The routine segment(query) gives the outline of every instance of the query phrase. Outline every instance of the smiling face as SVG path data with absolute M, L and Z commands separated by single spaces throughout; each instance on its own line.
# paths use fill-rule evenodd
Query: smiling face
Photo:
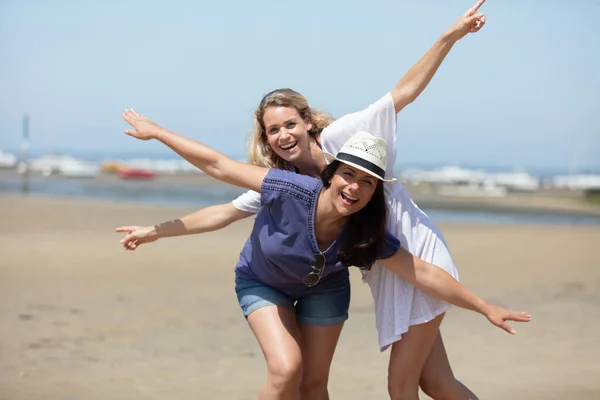
M 279 157 L 293 164 L 297 163 L 305 158 L 310 160 L 310 144 L 312 139 L 308 132 L 312 126 L 310 122 L 302 119 L 297 110 L 292 107 L 281 107 L 269 107 L 264 111 L 263 121 L 267 143 Z
M 371 175 L 344 163 L 341 163 L 331 179 L 329 190 L 331 200 L 335 209 L 342 215 L 346 216 L 357 212 L 364 208 L 370 201 L 380 181 Z

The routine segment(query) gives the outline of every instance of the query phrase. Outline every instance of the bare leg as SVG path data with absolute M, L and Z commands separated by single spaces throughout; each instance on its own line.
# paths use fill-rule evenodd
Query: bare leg
M 300 344 L 300 334 L 294 309 L 274 305 L 261 308 L 251 313 L 247 319 L 249 324 L 261 347 L 267 363 L 267 378 L 260 389 L 259 400 L 297 400 L 302 374 L 302 358 Z
M 330 368 L 334 354 L 343 325 L 341 324 L 324 327 L 303 325 L 299 325 L 301 334 L 301 344 L 303 364 L 303 371 L 302 380 L 300 388 L 300 399 L 305 400 L 328 400 L 329 398 L 327 387 Z
M 444 314 L 443 314 L 426 323 L 411 326 L 407 332 L 402 335 L 402 339 L 396 342 L 392 345 L 388 370 L 388 392 L 392 400 L 414 400 L 418 399 L 418 390 L 421 373 L 423 367 L 438 333 Z
M 439 329 L 437 335 L 430 353 L 425 362 L 423 367 L 419 384 L 421 388 L 427 395 L 436 400 L 478 400 L 477 396 L 454 377 L 446 352 Z

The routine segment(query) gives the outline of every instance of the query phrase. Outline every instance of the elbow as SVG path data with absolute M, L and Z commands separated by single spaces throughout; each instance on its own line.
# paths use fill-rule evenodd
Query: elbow
M 219 206 L 218 212 L 215 215 L 216 221 L 216 225 L 218 225 L 218 229 L 224 228 L 239 220 L 244 218 L 247 216 L 253 214 L 238 210 L 233 204 L 229 203 L 225 205 Z
M 216 229 L 222 229 L 230 225 L 235 221 L 227 216 L 221 216 L 220 220 L 218 221 L 216 225 L 217 225 Z

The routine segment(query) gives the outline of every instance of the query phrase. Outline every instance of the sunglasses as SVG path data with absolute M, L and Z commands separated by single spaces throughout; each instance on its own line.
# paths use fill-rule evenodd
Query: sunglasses
M 325 256 L 321 253 L 313 253 L 314 259 L 310 264 L 312 271 L 303 278 L 303 282 L 309 287 L 313 287 L 319 282 L 322 277 L 325 266 L 326 261 Z

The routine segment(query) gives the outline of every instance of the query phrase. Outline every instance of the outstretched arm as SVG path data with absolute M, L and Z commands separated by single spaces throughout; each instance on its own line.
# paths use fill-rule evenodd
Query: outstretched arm
M 483 299 L 471 292 L 463 286 L 444 270 L 417 257 L 400 247 L 394 256 L 378 261 L 383 265 L 416 287 L 438 298 L 454 305 L 480 313 L 486 316 L 490 322 L 512 334 L 516 333 L 505 321 L 509 320 L 523 322 L 527 322 L 531 319 L 529 315 L 508 310 L 486 303 Z
M 236 161 L 213 149 L 201 143 L 169 131 L 161 127 L 149 119 L 132 110 L 126 110 L 122 115 L 123 119 L 132 126 L 134 130 L 125 130 L 126 134 L 141 140 L 157 139 L 195 166 L 214 178 L 227 183 L 259 192 L 264 178 L 267 173 L 268 169 Z
M 485 23 L 485 15 L 477 12 L 485 0 L 478 0 L 477 3 L 464 14 L 439 38 L 425 55 L 404 75 L 391 92 L 394 102 L 396 113 L 415 100 L 427 86 L 443 61 L 455 43 L 469 33 L 479 31 Z
M 125 237 L 120 241 L 126 250 L 134 250 L 141 245 L 153 242 L 161 238 L 187 235 L 214 231 L 225 227 L 234 222 L 254 214 L 249 212 L 239 210 L 231 203 L 218 205 L 204 208 L 181 218 L 165 222 L 152 226 L 124 226 L 116 228 L 116 232 L 126 233 Z

